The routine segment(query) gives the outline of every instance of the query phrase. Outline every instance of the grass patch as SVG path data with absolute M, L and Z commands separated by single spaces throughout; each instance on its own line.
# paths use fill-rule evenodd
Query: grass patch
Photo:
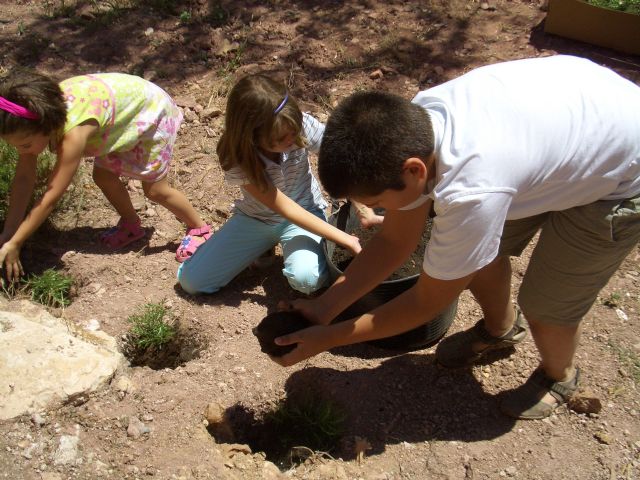
M 138 313 L 131 315 L 127 319 L 131 326 L 124 339 L 123 352 L 133 366 L 146 366 L 154 370 L 171 369 L 175 368 L 199 357 L 201 353 L 207 346 L 207 342 L 199 336 L 197 331 L 182 327 L 177 316 L 162 304 L 148 303 L 139 308 Z
M 325 457 L 332 458 L 330 454 L 340 450 L 340 441 L 346 430 L 347 417 L 345 411 L 323 393 L 312 387 L 289 393 L 287 397 L 279 401 L 268 409 L 253 410 L 242 404 L 237 404 L 227 409 L 224 416 L 225 429 L 218 425 L 209 425 L 208 430 L 218 443 L 237 443 L 248 444 L 253 452 L 263 452 L 267 460 L 273 462 L 283 471 L 300 464 L 312 457 Z
M 278 441 L 283 452 L 290 452 L 297 447 L 305 447 L 311 451 L 331 452 L 345 431 L 345 414 L 332 402 L 320 396 L 309 393 L 310 394 L 301 394 L 278 403 L 274 410 L 266 414 L 265 423 L 271 426 L 279 435 Z
M 640 356 L 636 353 L 622 346 L 612 342 L 609 342 L 609 345 L 616 354 L 620 362 L 624 365 L 630 368 L 631 372 L 630 373 L 631 377 L 636 384 L 640 384 Z
M 0 220 L 4 220 L 8 209 L 9 197 L 11 186 L 15 173 L 18 157 L 17 151 L 5 142 L 0 140 Z M 36 176 L 36 183 L 34 191 L 34 198 L 38 198 L 44 193 L 49 175 L 56 160 L 56 156 L 47 150 L 38 157 Z
M 585 0 L 590 4 L 598 7 L 630 13 L 635 14 L 640 14 L 640 0 Z
M 46 306 L 55 308 L 66 307 L 71 303 L 71 290 L 73 286 L 73 278 L 53 269 L 47 269 L 42 274 L 30 276 L 25 282 L 24 289 L 29 292 L 32 300 Z
M 131 323 L 130 332 L 130 341 L 136 348 L 144 350 L 151 348 L 158 349 L 171 341 L 176 334 L 176 330 L 171 319 L 167 320 L 166 317 L 169 317 L 169 310 L 161 304 L 149 303 L 144 305 L 139 313 L 128 317 L 128 322 Z
M 602 301 L 603 305 L 604 305 L 610 308 L 617 308 L 621 306 L 622 302 L 622 297 L 619 293 L 615 292 L 612 292 L 607 298 Z

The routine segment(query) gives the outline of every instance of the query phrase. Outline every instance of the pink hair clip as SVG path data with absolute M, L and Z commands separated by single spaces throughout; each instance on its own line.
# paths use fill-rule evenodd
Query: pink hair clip
M 38 120 L 40 117 L 36 114 L 21 106 L 10 101 L 5 98 L 0 96 L 0 109 L 5 111 L 13 115 L 24 118 L 32 120 Z

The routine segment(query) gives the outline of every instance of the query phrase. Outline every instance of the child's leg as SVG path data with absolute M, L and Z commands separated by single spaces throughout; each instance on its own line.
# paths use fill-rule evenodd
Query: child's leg
M 108 170 L 94 165 L 93 172 L 93 180 L 103 193 L 108 200 L 114 207 L 124 222 L 135 223 L 138 221 L 138 217 L 125 186 L 118 175 Z
M 279 225 L 270 225 L 243 214 L 236 213 L 206 242 L 202 245 L 190 259 L 181 264 L 178 270 L 177 277 L 182 288 L 187 292 L 192 294 L 201 293 L 214 293 L 229 283 L 234 277 L 248 266 L 262 253 L 277 243 Z
M 180 221 L 186 224 L 189 229 L 199 228 L 205 225 L 204 222 L 183 193 L 169 185 L 168 181 L 166 177 L 156 182 L 142 182 L 143 190 L 147 198 L 163 206 L 173 213 Z
M 280 235 L 280 240 L 282 245 L 284 260 L 284 266 L 283 273 L 292 288 L 308 295 L 324 286 L 328 279 L 328 270 L 321 243 L 322 238 L 288 222 Z M 326 220 L 323 212 L 318 208 L 310 212 L 322 219 Z
M 573 362 L 579 339 L 579 324 L 592 306 L 599 293 L 640 238 L 640 198 L 621 201 L 602 201 L 564 211 L 551 213 L 543 228 L 538 243 L 531 257 L 518 297 L 519 303 L 530 324 L 532 333 L 541 357 L 540 369 L 536 370 L 525 384 L 512 392 L 501 405 L 503 412 L 518 418 L 541 418 L 550 414 L 556 406 L 567 400 L 577 388 L 580 373 Z

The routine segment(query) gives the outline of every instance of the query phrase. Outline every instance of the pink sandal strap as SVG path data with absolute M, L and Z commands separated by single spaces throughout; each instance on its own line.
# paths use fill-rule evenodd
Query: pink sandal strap
M 211 237 L 211 229 L 210 225 L 206 224 L 204 226 L 197 228 L 189 229 L 186 234 L 176 252 L 176 260 L 179 262 L 183 262 L 191 257 L 201 245 Z M 198 237 L 205 239 L 202 241 L 196 241 Z
M 188 230 L 186 235 L 189 236 L 198 236 L 203 237 L 206 241 L 211 235 L 211 226 L 207 224 L 203 226 L 198 228 L 193 228 Z
M 127 222 L 120 219 L 117 225 L 103 233 L 100 238 L 102 243 L 111 248 L 115 249 L 119 249 L 143 237 L 146 232 L 140 225 L 141 223 L 140 219 L 134 222 Z

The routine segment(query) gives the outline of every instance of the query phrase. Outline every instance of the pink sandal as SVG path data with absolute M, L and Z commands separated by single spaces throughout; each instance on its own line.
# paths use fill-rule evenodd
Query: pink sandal
M 108 247 L 115 250 L 122 248 L 131 243 L 145 236 L 145 230 L 140 226 L 141 222 L 139 218 L 134 222 L 127 222 L 120 219 L 117 225 L 104 232 L 100 237 L 101 242 Z
M 176 260 L 179 262 L 183 262 L 191 257 L 201 245 L 211 237 L 211 229 L 210 225 L 206 224 L 203 227 L 197 228 L 189 229 L 186 234 L 176 252 Z M 195 240 L 198 238 L 201 238 L 205 240 Z

